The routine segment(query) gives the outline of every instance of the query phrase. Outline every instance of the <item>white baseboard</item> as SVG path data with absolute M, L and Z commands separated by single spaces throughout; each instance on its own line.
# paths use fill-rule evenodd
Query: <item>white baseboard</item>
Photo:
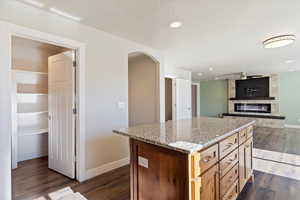
M 100 175 L 113 170 L 129 164 L 129 160 L 130 160 L 128 157 L 126 158 L 109 163 L 103 165 L 98 167 L 87 170 L 85 176 L 85 180 L 87 180 Z
M 300 125 L 295 125 L 285 124 L 285 127 L 288 128 L 300 128 Z
M 32 153 L 27 153 L 18 155 L 18 162 L 29 160 L 43 157 L 48 156 L 48 153 L 46 152 L 34 152 Z

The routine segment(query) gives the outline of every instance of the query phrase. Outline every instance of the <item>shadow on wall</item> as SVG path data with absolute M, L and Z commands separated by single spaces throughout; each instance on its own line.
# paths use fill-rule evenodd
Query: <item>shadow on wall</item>
M 86 158 L 87 162 L 86 169 L 93 169 L 111 162 L 112 160 L 114 161 L 118 161 L 128 157 L 129 155 L 129 142 L 127 138 L 116 134 L 112 134 L 111 132 L 104 133 L 102 132 L 94 135 L 98 136 L 96 136 L 89 138 L 86 145 L 90 151 L 88 151 L 92 153 L 86 153 Z M 101 162 L 99 162 L 99 158 L 101 155 Z M 115 151 L 113 147 L 118 147 Z M 103 136 L 99 136 L 100 135 L 105 135 Z M 106 151 L 109 150 L 109 152 Z
M 136 52 L 129 54 L 128 59 L 128 110 L 129 126 L 132 126 L 140 124 L 152 123 L 159 122 L 159 108 L 160 102 L 159 91 L 159 77 L 160 65 L 158 61 L 151 56 L 141 53 Z

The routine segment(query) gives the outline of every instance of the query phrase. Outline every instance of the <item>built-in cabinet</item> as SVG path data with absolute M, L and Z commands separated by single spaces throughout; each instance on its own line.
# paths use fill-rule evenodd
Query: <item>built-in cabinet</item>
M 191 156 L 191 192 L 192 200 L 235 200 L 248 181 L 253 181 L 253 157 L 252 153 L 253 145 L 253 127 L 249 126 L 248 128 L 242 130 L 207 149 L 195 154 Z M 218 156 L 214 156 L 218 149 L 219 151 Z M 207 171 L 201 173 L 203 169 Z
M 249 125 L 248 127 L 244 127 L 227 137 L 198 152 L 187 154 L 139 141 L 132 138 L 130 139 L 131 155 L 131 200 L 171 199 L 176 200 L 235 200 L 243 189 L 248 181 L 253 181 L 253 157 L 252 153 L 253 143 L 253 126 Z

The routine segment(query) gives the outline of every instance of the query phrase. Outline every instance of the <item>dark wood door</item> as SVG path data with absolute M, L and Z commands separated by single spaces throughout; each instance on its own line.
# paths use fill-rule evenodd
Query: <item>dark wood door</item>
M 192 116 L 195 117 L 197 116 L 197 85 L 192 85 Z

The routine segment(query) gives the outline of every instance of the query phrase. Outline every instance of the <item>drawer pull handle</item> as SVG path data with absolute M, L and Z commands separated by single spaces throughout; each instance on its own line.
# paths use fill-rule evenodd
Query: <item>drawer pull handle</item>
M 248 144 L 244 146 L 247 148 L 249 148 L 251 146 Z
M 225 149 L 223 149 L 223 152 L 226 151 L 231 148 L 234 144 L 233 143 L 229 143 L 227 144 Z
M 207 163 L 208 162 L 212 159 L 212 156 L 206 156 L 205 158 L 204 156 L 203 162 Z
M 232 199 L 233 195 L 232 193 L 228 198 L 229 200 Z
M 230 176 L 228 179 L 228 182 L 231 182 L 233 177 L 234 176 Z
M 225 163 L 230 164 L 233 162 L 237 159 L 237 155 L 236 154 L 234 159 L 230 159 Z

